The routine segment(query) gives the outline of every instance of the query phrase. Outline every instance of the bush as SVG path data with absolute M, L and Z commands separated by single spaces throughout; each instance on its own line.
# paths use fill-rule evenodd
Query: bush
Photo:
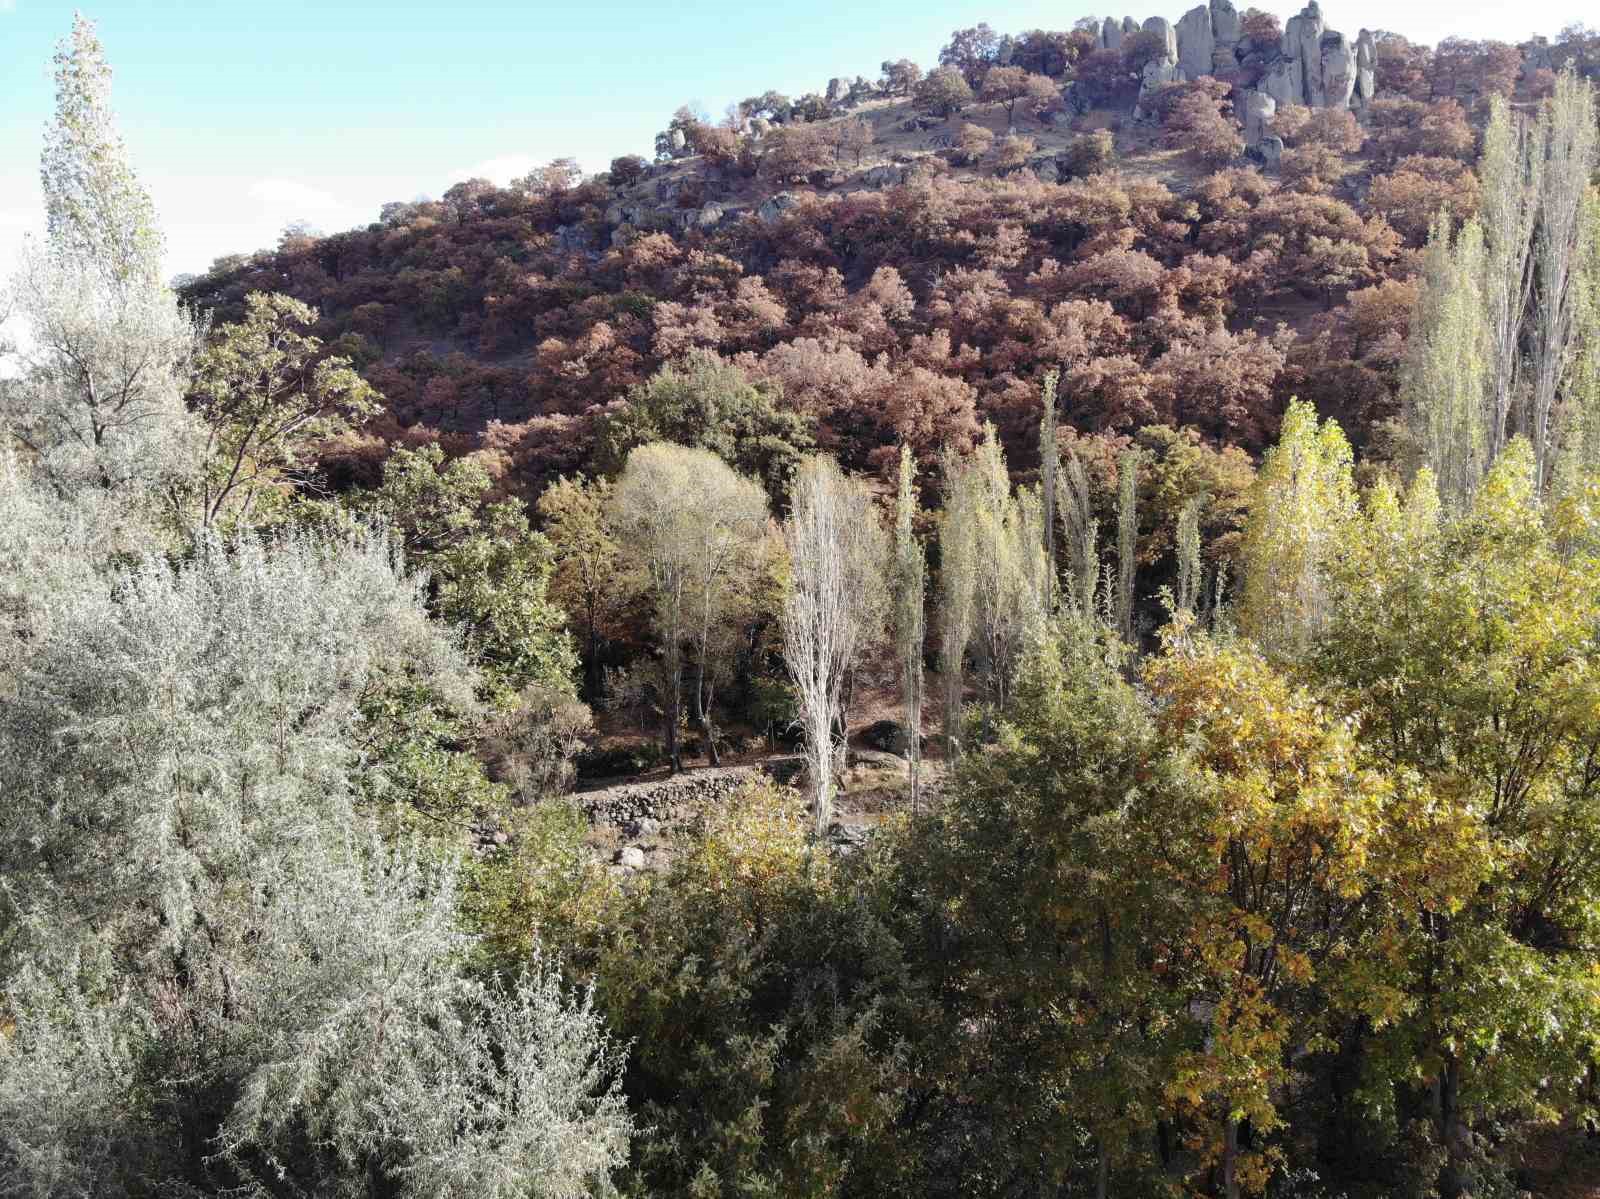
M 995 140 L 994 134 L 987 128 L 970 123 L 963 124 L 957 136 L 954 157 L 960 165 L 969 165 L 975 163 L 988 153 Z
M 1086 177 L 1100 172 L 1109 166 L 1114 157 L 1115 142 L 1114 135 L 1108 130 L 1103 129 L 1073 138 L 1058 161 L 1061 169 L 1068 178 Z

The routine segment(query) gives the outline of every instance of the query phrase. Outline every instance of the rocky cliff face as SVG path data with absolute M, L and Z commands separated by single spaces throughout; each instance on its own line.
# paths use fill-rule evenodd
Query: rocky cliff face
M 1265 53 L 1244 41 L 1240 15 L 1231 0 L 1212 0 L 1185 13 L 1174 25 L 1164 17 L 1151 17 L 1140 26 L 1131 19 L 1104 18 L 1098 37 L 1101 48 L 1118 49 L 1128 34 L 1142 29 L 1164 39 L 1167 53 L 1144 67 L 1140 96 L 1166 84 L 1196 79 L 1201 76 L 1242 77 L 1254 84 L 1239 87 L 1237 109 L 1245 119 L 1247 143 L 1256 146 L 1266 135 L 1266 124 L 1279 106 L 1294 104 L 1318 107 L 1364 108 L 1375 96 L 1375 45 L 1372 33 L 1363 29 L 1355 39 L 1328 28 L 1317 0 L 1288 20 L 1279 46 Z

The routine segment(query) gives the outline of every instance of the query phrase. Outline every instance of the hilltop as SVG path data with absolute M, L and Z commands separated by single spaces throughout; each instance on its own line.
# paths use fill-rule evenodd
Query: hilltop
M 531 498 L 554 474 L 596 466 L 597 426 L 657 369 L 695 351 L 720 357 L 805 419 L 810 436 L 854 468 L 879 468 L 903 440 L 928 459 L 945 440 L 968 445 L 986 420 L 998 425 L 1013 461 L 1026 465 L 1042 373 L 1062 368 L 1065 419 L 1084 434 L 1117 437 L 1147 425 L 1191 426 L 1210 442 L 1260 449 L 1291 394 L 1309 398 L 1365 443 L 1389 419 L 1420 247 L 1441 207 L 1458 220 L 1474 210 L 1476 131 L 1492 94 L 1528 104 L 1549 89 L 1555 68 L 1591 69 L 1595 39 L 1577 29 L 1553 45 L 1448 41 L 1432 51 L 1389 33 L 1330 31 L 1315 3 L 1287 21 L 1217 0 L 1178 19 L 1083 21 L 1074 30 L 999 36 L 986 26 L 956 32 L 934 69 L 887 60 L 880 81 L 838 79 L 797 101 L 771 92 L 739 103 L 719 122 L 681 109 L 657 139 L 655 161 L 626 156 L 588 179 L 564 159 L 503 189 L 474 179 L 431 202 L 390 204 L 370 227 L 323 237 L 292 229 L 273 250 L 222 260 L 184 294 L 228 321 L 251 290 L 283 290 L 320 308 L 320 332 L 388 398 L 385 417 L 328 455 L 333 478 L 372 481 L 388 445 L 441 441 L 451 454 L 479 453 L 504 490 Z

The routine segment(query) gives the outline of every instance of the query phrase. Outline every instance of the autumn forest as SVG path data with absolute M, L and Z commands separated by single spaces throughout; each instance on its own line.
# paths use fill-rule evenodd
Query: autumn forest
M 1086 17 L 1067 30 L 957 29 L 932 64 L 887 58 L 880 77 L 665 114 L 655 145 L 591 174 L 562 157 L 504 186 L 473 178 L 338 233 L 294 222 L 273 245 L 167 279 L 162 222 L 118 131 L 107 48 L 85 16 L 62 32 L 40 162 L 46 229 L 23 243 L 0 304 L 0 1196 L 796 1199 L 1129 1197 L 1505 1199 L 1600 1196 L 1600 36 L 1579 25 L 1522 44 L 1334 31 L 1315 2 L 1291 18 L 1211 0 L 1176 20 Z

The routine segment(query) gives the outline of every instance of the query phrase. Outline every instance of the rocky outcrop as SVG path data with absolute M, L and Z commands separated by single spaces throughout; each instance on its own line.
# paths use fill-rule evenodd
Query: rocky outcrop
M 1211 0 L 1209 8 L 1210 12 L 1212 33 L 1216 47 L 1232 50 L 1237 46 L 1242 37 L 1242 24 L 1240 16 L 1231 0 Z
M 1113 17 L 1104 18 L 1096 38 L 1101 48 L 1118 49 L 1129 34 L 1141 30 L 1159 37 L 1166 52 L 1144 68 L 1139 97 L 1160 86 L 1206 76 L 1228 77 L 1242 66 L 1255 81 L 1255 90 L 1271 98 L 1278 107 L 1294 103 L 1312 107 L 1363 108 L 1376 98 L 1376 47 L 1373 35 L 1364 29 L 1356 39 L 1327 28 L 1318 0 L 1312 0 L 1286 23 L 1279 47 L 1261 51 L 1243 40 L 1242 20 L 1232 0 L 1210 0 L 1187 11 L 1175 25 L 1162 17 L 1151 17 L 1140 26 L 1128 18 L 1119 26 Z
M 1353 103 L 1356 107 L 1365 108 L 1376 96 L 1376 46 L 1373 32 L 1363 28 L 1358 35 L 1356 46 L 1356 81 Z
M 1163 17 L 1156 16 L 1146 19 L 1142 27 L 1144 32 L 1153 34 L 1164 42 L 1166 48 L 1165 57 L 1169 63 L 1175 64 L 1178 59 L 1178 48 L 1175 28 L 1170 21 Z
M 872 190 L 880 190 L 898 185 L 904 181 L 905 170 L 898 166 L 886 164 L 870 168 L 861 175 L 861 183 Z
M 1301 102 L 1313 107 L 1325 107 L 1326 90 L 1322 82 L 1321 45 L 1325 24 L 1317 0 L 1312 0 L 1302 12 L 1289 19 L 1285 26 L 1281 49 L 1283 56 L 1298 64 L 1303 82 L 1303 97 Z
M 1323 35 L 1321 42 L 1320 63 L 1321 107 L 1336 108 L 1350 108 L 1356 88 L 1358 64 L 1356 44 L 1341 33 L 1331 32 Z
M 1201 5 L 1186 13 L 1176 25 L 1177 61 L 1189 79 L 1195 79 L 1213 72 L 1216 41 L 1213 29 L 1212 10 L 1206 5 Z
M 1278 106 L 1306 103 L 1302 68 L 1298 58 L 1279 58 L 1266 69 L 1258 84 L 1259 91 L 1272 97 Z

